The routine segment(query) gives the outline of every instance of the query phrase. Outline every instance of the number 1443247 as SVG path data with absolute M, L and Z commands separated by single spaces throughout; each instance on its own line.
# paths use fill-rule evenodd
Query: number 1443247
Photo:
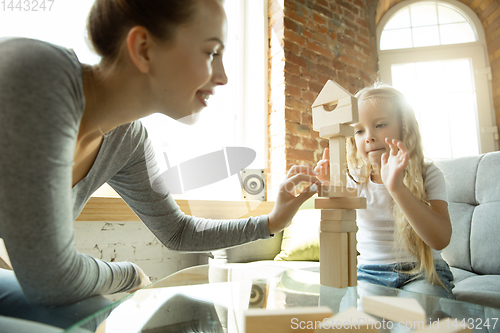
M 0 7 L 2 11 L 12 11 L 25 12 L 29 11 L 33 12 L 40 11 L 51 11 L 53 5 L 55 0 L 9 0 L 11 1 L 6 0 L 2 0 L 0 3 Z

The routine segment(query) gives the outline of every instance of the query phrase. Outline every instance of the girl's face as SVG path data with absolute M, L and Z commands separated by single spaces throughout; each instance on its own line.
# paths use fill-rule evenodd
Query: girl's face
M 389 153 L 390 149 L 388 145 L 385 141 L 386 137 L 390 140 L 394 139 L 401 140 L 401 134 L 400 123 L 393 111 L 387 110 L 384 108 L 378 108 L 368 100 L 363 100 L 358 104 L 359 116 L 359 122 L 354 125 L 355 139 L 357 149 L 359 154 L 371 164 L 375 164 L 380 165 L 381 157 L 383 153 Z
M 151 53 L 151 87 L 153 94 L 155 112 L 159 112 L 185 123 L 195 123 L 199 112 L 208 105 L 209 96 L 214 94 L 214 87 L 227 84 L 227 78 L 222 61 L 222 55 L 227 35 L 227 22 L 223 7 L 218 0 L 203 0 L 198 2 L 195 16 L 190 23 L 178 26 L 174 39 L 164 44 L 157 44 Z

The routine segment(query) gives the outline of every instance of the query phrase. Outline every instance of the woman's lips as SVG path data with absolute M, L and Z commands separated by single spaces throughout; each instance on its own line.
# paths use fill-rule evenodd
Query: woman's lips
M 209 105 L 208 104 L 207 102 L 209 98 L 212 94 L 213 93 L 201 91 L 197 91 L 196 94 L 196 96 L 198 99 L 205 107 Z

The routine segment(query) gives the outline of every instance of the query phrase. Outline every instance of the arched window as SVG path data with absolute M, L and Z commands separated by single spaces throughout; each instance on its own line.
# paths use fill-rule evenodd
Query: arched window
M 432 159 L 438 159 L 474 155 L 498 149 L 498 137 L 491 94 L 491 75 L 487 54 L 483 28 L 475 13 L 468 7 L 458 2 L 436 1 L 406 1 L 393 7 L 384 15 L 377 28 L 380 78 L 401 91 L 407 96 L 415 110 L 420 127 L 426 156 Z
M 431 46 L 472 42 L 477 41 L 477 34 L 475 28 L 466 15 L 457 8 L 448 4 L 437 2 L 419 2 L 407 6 L 396 12 L 385 25 L 381 36 L 380 49 L 384 50 Z

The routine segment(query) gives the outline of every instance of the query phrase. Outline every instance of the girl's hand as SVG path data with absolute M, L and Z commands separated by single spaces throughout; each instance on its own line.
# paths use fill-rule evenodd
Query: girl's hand
M 314 171 L 318 174 L 317 177 L 320 181 L 322 181 L 324 185 L 329 185 L 330 181 L 330 169 L 329 152 L 329 148 L 325 148 L 323 155 L 322 160 L 319 161 Z
M 390 140 L 386 138 L 385 141 L 390 147 L 390 154 L 384 153 L 381 158 L 381 175 L 382 181 L 390 193 L 404 186 L 403 180 L 404 178 L 404 171 L 408 163 L 409 158 L 409 154 L 404 144 L 398 140 Z
M 280 185 L 280 190 L 273 211 L 268 215 L 269 220 L 268 225 L 270 234 L 275 234 L 279 232 L 289 225 L 292 219 L 302 204 L 316 193 L 321 185 L 321 181 L 316 178 L 316 172 L 307 166 L 294 165 L 290 170 L 287 176 L 287 180 Z M 296 186 L 303 182 L 311 183 L 307 188 L 298 195 L 295 192 Z

